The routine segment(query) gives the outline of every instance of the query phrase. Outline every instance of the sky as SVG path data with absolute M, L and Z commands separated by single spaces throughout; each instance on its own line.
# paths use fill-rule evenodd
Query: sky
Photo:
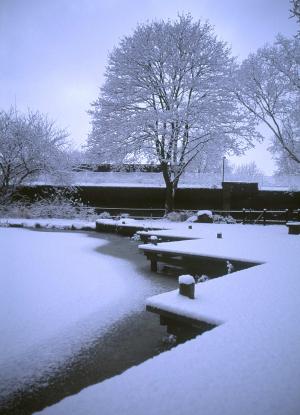
M 194 19 L 208 20 L 215 28 L 216 34 L 231 46 L 233 54 L 241 60 L 267 42 L 272 42 L 278 32 L 290 36 L 296 34 L 296 21 L 289 18 L 289 0 L 93 0 L 0 0 L 0 109 L 7 109 L 12 105 L 25 112 L 28 108 L 46 113 L 59 127 L 68 129 L 73 147 L 78 148 L 85 143 L 89 129 L 89 117 L 87 113 L 91 102 L 97 98 L 100 86 L 104 81 L 104 73 L 109 52 L 117 45 L 123 36 L 131 34 L 138 23 L 159 19 L 176 18 L 178 13 L 190 12 Z M 239 163 L 253 161 L 267 174 L 272 173 L 274 166 L 270 155 L 267 151 L 268 142 L 264 142 L 241 159 L 231 159 Z

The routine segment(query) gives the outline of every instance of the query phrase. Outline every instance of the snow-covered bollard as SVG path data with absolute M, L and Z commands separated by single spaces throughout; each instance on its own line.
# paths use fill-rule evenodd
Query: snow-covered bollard
M 193 276 L 191 275 L 180 275 L 179 278 L 178 283 L 179 281 L 179 294 L 187 297 L 191 299 L 194 299 L 195 297 L 195 280 Z
M 155 245 L 157 245 L 158 239 L 158 237 L 154 235 L 153 234 L 150 238 L 150 242 Z

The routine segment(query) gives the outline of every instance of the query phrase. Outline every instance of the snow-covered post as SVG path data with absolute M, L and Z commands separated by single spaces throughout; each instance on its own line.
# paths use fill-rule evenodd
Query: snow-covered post
M 150 236 L 150 242 L 155 245 L 157 245 L 158 241 L 158 237 L 154 235 Z
M 243 224 L 247 223 L 246 222 L 246 209 L 244 208 L 242 209 L 243 213 Z
M 181 275 L 179 278 L 179 294 L 187 297 L 191 299 L 194 299 L 195 297 L 195 280 L 193 276 L 191 275 Z
M 263 209 L 263 225 L 265 226 L 266 225 L 266 221 L 267 209 Z

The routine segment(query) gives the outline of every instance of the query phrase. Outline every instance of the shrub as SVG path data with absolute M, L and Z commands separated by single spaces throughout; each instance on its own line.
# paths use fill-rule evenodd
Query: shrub
M 100 213 L 98 216 L 99 219 L 111 219 L 111 216 L 109 212 L 103 211 L 105 212 Z
M 191 211 L 187 210 L 182 210 L 184 211 L 174 211 L 170 212 L 163 217 L 174 222 L 182 222 L 187 220 L 195 214 Z
M 3 217 L 34 218 L 88 218 L 96 218 L 96 216 L 93 208 L 89 208 L 84 206 L 80 199 L 76 197 L 76 190 L 72 189 L 56 189 L 41 196 L 32 203 L 25 199 L 6 203 L 0 207 L 0 216 Z
M 218 214 L 214 214 L 213 217 L 213 223 L 217 223 L 232 224 L 236 224 L 237 222 L 233 217 L 229 215 L 227 216 L 223 216 Z

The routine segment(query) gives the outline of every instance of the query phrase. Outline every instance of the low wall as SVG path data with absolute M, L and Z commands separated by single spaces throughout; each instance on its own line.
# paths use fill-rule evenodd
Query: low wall
M 130 208 L 143 208 L 147 209 L 164 208 L 165 189 L 152 187 L 127 187 L 85 186 L 83 187 L 78 187 L 78 194 L 84 203 L 93 206 L 101 207 Z M 261 190 L 253 191 L 240 191 L 236 189 L 227 190 L 226 197 L 227 209 L 230 208 L 231 210 L 244 208 L 249 209 L 296 209 L 300 208 L 300 192 L 268 191 Z M 177 209 L 209 209 L 222 210 L 224 207 L 224 196 L 225 192 L 221 189 L 197 188 L 181 188 L 177 191 L 175 203 Z M 32 200 L 41 193 L 51 189 L 51 186 L 27 186 L 20 189 L 21 194 Z

